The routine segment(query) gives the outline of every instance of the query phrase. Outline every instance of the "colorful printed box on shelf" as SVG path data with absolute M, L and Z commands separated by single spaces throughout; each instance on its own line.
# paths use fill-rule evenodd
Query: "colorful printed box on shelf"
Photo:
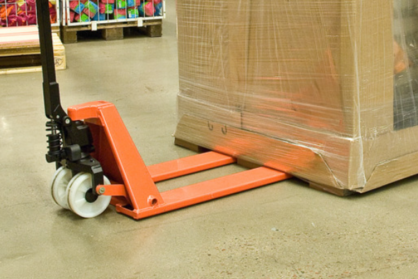
M 128 18 L 137 18 L 139 15 L 138 8 L 137 10 L 134 6 L 133 8 L 128 8 Z
M 87 15 L 91 18 L 94 18 L 98 10 L 98 6 L 93 2 L 91 1 L 87 1 L 84 6 L 83 13 Z
M 126 0 L 116 0 L 116 9 L 125 9 L 127 6 L 127 4 Z
M 0 0 L 0 27 L 7 27 L 37 25 L 36 14 L 36 4 L 35 0 Z M 51 24 L 58 23 L 57 16 L 58 16 L 57 9 L 58 9 L 56 0 L 49 1 L 50 17 Z
M 69 21 L 74 22 L 104 21 L 107 20 L 119 20 L 132 19 L 140 17 L 157 17 L 163 15 L 163 0 L 152 0 L 148 1 L 140 0 L 67 0 L 70 14 Z
M 117 19 L 126 19 L 126 10 L 124 9 L 115 9 L 114 12 L 114 18 Z
M 152 16 L 154 13 L 154 5 L 150 2 L 143 2 L 139 7 L 139 13 L 141 17 L 148 16 Z
M 112 14 L 114 10 L 114 6 L 115 5 L 111 4 L 100 3 L 99 6 L 99 13 L 102 14 Z

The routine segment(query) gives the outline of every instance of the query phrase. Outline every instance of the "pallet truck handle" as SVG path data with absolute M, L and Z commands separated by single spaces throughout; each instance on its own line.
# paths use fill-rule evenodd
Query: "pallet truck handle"
M 55 66 L 53 53 L 53 48 L 51 28 L 50 22 L 49 1 L 47 0 L 36 0 L 38 27 L 40 42 L 41 57 L 43 78 L 43 83 L 44 101 L 46 117 L 60 123 L 68 117 L 61 105 L 60 98 L 59 85 L 56 80 Z
M 43 91 L 45 111 L 46 117 L 50 119 L 46 125 L 49 132 L 48 136 L 48 152 L 46 155 L 47 162 L 55 162 L 58 170 L 61 166 L 61 161 L 65 159 L 67 168 L 71 169 L 73 176 L 81 172 L 91 173 L 92 177 L 92 192 L 87 196 L 88 200 L 92 201 L 96 200 L 98 195 L 95 190 L 96 186 L 103 184 L 103 172 L 100 162 L 90 155 L 95 149 L 90 129 L 83 121 L 73 121 L 67 114 L 61 106 L 59 86 L 56 80 L 52 35 L 50 21 L 49 0 L 36 0 L 37 17 L 43 77 Z

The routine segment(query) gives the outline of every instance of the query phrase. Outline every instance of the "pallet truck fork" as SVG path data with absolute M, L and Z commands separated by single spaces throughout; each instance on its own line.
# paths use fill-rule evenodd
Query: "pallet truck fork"
M 291 175 L 265 167 L 261 167 L 160 193 L 155 183 L 161 181 L 229 164 L 236 163 L 236 158 L 212 151 L 150 166 L 145 165 L 114 104 L 102 101 L 93 102 L 69 107 L 67 113 L 61 108 L 59 88 L 56 78 L 53 59 L 52 39 L 49 18 L 48 0 L 36 0 L 41 52 L 45 113 L 48 120 L 47 124 L 48 151 L 46 155 L 47 162 L 55 162 L 57 170 L 52 178 L 51 189 L 53 200 L 63 208 L 69 209 L 81 217 L 90 218 L 100 215 L 110 203 L 116 207 L 116 211 L 137 219 L 141 219 L 265 185 L 280 181 L 291 177 Z

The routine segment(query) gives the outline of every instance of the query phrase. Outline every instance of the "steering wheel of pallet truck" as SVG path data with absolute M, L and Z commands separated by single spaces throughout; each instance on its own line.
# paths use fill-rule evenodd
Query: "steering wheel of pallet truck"
M 72 211 L 81 217 L 86 218 L 92 218 L 97 216 L 104 212 L 110 203 L 111 196 L 98 196 L 96 200 L 89 202 L 86 197 L 89 191 L 92 191 L 91 185 L 92 181 L 92 175 L 88 173 L 78 173 L 76 176 L 72 177 L 72 171 L 64 167 L 60 167 L 54 174 L 51 187 L 51 193 L 54 200 L 57 204 L 64 208 Z M 109 186 L 110 182 L 109 179 L 104 175 L 104 184 Z
M 71 170 L 64 167 L 59 167 L 61 168 L 57 169 L 53 177 L 51 184 L 51 193 L 52 197 L 56 204 L 57 204 L 66 209 L 70 209 L 68 205 L 66 191 L 69 183 L 72 178 L 72 174 Z

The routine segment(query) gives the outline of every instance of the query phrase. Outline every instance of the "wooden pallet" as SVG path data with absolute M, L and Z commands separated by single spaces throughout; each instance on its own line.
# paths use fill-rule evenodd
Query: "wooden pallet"
M 138 27 L 138 22 L 135 21 L 127 22 L 106 24 L 104 23 L 93 26 L 92 24 L 84 26 L 61 26 L 61 39 L 64 44 L 70 43 L 74 43 L 78 42 L 78 33 L 82 31 L 100 32 L 102 38 L 106 40 L 120 40 L 124 38 L 124 30 L 130 28 L 135 28 L 139 29 L 143 32 L 150 37 L 162 37 L 162 20 L 148 20 L 143 22 L 143 27 Z
M 0 75 L 5 74 L 23 73 L 32 72 L 37 72 L 41 71 L 41 62 L 39 40 L 37 27 L 17 27 L 13 28 L 4 28 L 0 29 Z M 56 70 L 62 70 L 66 68 L 66 62 L 65 49 L 56 33 L 52 33 L 55 65 Z
M 328 193 L 342 197 L 348 196 L 354 193 L 354 192 L 344 189 L 338 189 L 333 187 L 322 185 L 308 181 L 306 181 L 308 184 L 310 188 Z M 210 150 L 186 141 L 176 138 L 175 139 L 175 145 L 186 148 L 193 151 L 200 153 L 205 152 Z M 237 158 L 237 164 L 239 165 L 250 169 L 260 167 L 261 165 L 248 161 L 241 159 Z
M 51 30 L 53 34 L 54 33 L 58 35 L 58 37 L 61 37 L 60 30 L 60 26 L 51 26 Z

